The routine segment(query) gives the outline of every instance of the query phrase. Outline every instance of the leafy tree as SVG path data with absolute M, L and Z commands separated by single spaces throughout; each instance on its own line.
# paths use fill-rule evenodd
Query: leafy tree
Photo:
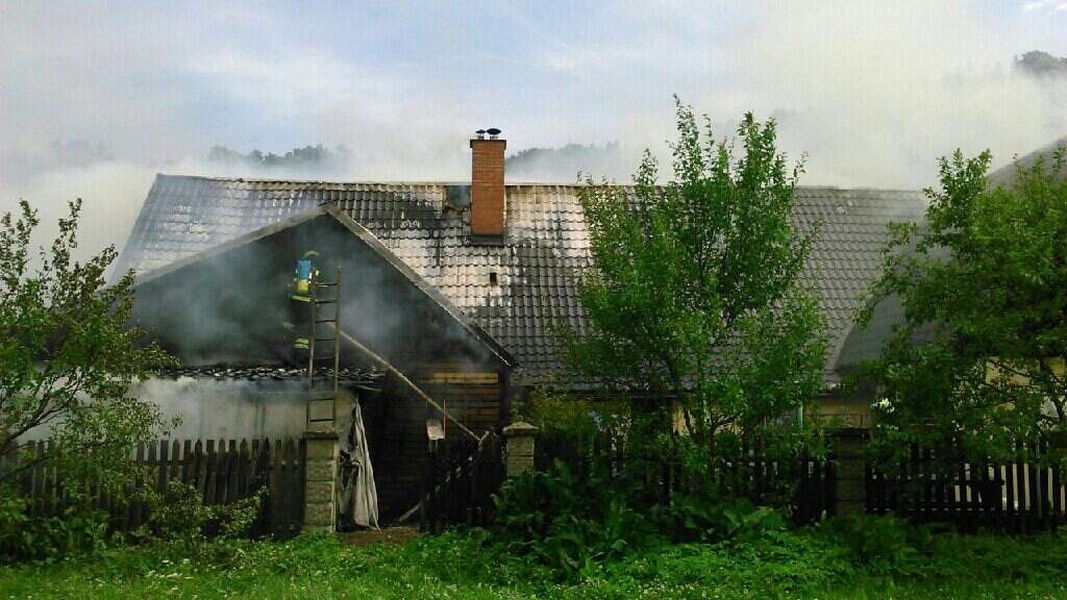
M 800 163 L 788 172 L 784 156 L 777 151 L 774 120 L 762 124 L 746 113 L 737 131 L 744 153 L 735 159 L 733 144 L 714 141 L 708 124 L 703 135 L 691 108 L 676 99 L 678 140 L 672 145 L 674 180 L 657 186 L 658 166 L 648 151 L 631 188 L 591 183 L 581 190 L 595 266 L 581 282 L 579 294 L 585 315 L 585 330 L 566 334 L 566 358 L 571 365 L 611 389 L 624 390 L 632 399 L 632 416 L 643 417 L 649 428 L 635 433 L 655 436 L 669 432 L 674 414 L 681 414 L 692 441 L 706 440 L 722 429 L 748 431 L 788 413 L 820 390 L 825 337 L 817 302 L 799 281 L 813 233 L 795 231 L 790 219 Z
M 127 396 L 131 383 L 143 379 L 153 370 L 174 361 L 157 346 L 141 344 L 143 332 L 126 327 L 132 304 L 132 271 L 113 287 L 105 287 L 104 273 L 117 255 L 113 246 L 83 263 L 72 261 L 71 252 L 77 245 L 76 233 L 81 201 L 71 203 L 69 216 L 59 220 L 59 233 L 49 248 L 31 252 L 31 237 L 39 223 L 37 212 L 22 200 L 18 216 L 7 213 L 0 219 L 0 463 L 10 467 L 0 470 L 0 492 L 24 470 L 44 461 L 66 474 L 66 492 L 76 494 L 79 483 L 91 482 L 105 490 L 123 484 L 128 473 L 129 453 L 135 442 L 156 436 L 163 424 L 154 404 Z M 47 453 L 25 453 L 13 468 L 11 460 L 28 434 L 50 442 Z
M 246 155 L 225 146 L 213 145 L 208 154 L 208 160 L 212 162 L 266 169 L 300 169 L 323 170 L 343 166 L 350 152 L 344 145 L 339 145 L 333 150 L 319 144 L 295 148 L 282 155 L 278 155 L 271 152 L 265 154 L 257 149 L 251 151 Z
M 1035 50 L 1024 53 L 1021 57 L 1017 57 L 1015 61 L 1015 66 L 1023 72 L 1038 77 L 1063 77 L 1067 76 L 1067 58 L 1059 58 L 1051 55 L 1045 52 Z
M 881 430 L 884 450 L 907 448 L 898 441 L 911 440 L 940 449 L 939 455 L 948 459 L 1010 456 L 1015 441 L 1032 441 L 1042 432 L 1062 437 L 1067 431 L 1067 372 L 1063 369 L 1067 350 L 1067 150 L 1059 149 L 1049 161 L 1040 157 L 1029 167 L 1018 166 L 1013 186 L 989 188 L 985 175 L 991 158 L 989 152 L 967 159 L 959 152 L 940 161 L 941 189 L 926 191 L 930 201 L 924 226 L 898 225 L 887 252 L 884 274 L 867 304 L 866 319 L 882 307 L 900 301 L 903 318 L 887 343 L 883 357 L 869 369 L 885 395 L 877 404 L 882 409 Z

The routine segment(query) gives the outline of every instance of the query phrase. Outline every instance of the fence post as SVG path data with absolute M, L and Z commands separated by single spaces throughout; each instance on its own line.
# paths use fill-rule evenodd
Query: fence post
M 836 507 L 838 515 L 852 515 L 864 513 L 866 508 L 866 474 L 865 451 L 869 432 L 864 428 L 843 428 L 833 432 L 834 439 L 833 448 L 836 465 Z
M 303 532 L 335 532 L 336 518 L 337 484 L 336 475 L 339 450 L 339 437 L 336 431 L 305 431 L 306 453 L 304 460 L 305 478 L 304 511 Z
M 526 422 L 517 422 L 503 428 L 503 433 L 506 438 L 506 477 L 514 477 L 534 467 L 535 445 L 535 438 L 538 428 Z

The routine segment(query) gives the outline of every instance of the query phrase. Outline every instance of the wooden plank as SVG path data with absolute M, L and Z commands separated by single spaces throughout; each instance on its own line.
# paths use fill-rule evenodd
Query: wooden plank
M 269 510 L 271 532 L 277 536 L 280 532 L 280 508 L 284 491 L 282 479 L 282 450 L 278 440 L 264 440 L 264 451 L 270 466 L 268 474 L 268 483 L 270 491 Z
M 127 502 L 126 511 L 126 519 L 123 525 L 124 530 L 130 530 L 139 526 L 142 522 L 141 507 L 141 503 L 137 502 Z M 136 449 L 135 460 L 138 463 L 143 463 L 145 459 L 146 448 L 144 442 L 139 442 Z
M 1060 464 L 1058 462 L 1051 465 L 1051 496 L 1052 504 L 1051 509 L 1053 513 L 1055 522 L 1063 521 L 1065 515 L 1064 504 L 1064 494 L 1063 483 Z
M 171 450 L 170 459 L 171 463 L 169 473 L 169 481 L 180 481 L 182 476 L 183 465 L 181 453 L 182 449 L 182 445 L 180 441 L 174 439 L 171 443 Z
M 170 474 L 170 445 L 167 440 L 160 440 L 153 441 L 153 445 L 159 448 L 156 470 L 156 477 L 155 484 L 157 493 L 165 495 Z
M 427 378 L 428 383 L 436 385 L 495 385 L 499 383 L 500 377 L 498 373 L 494 372 L 434 372 Z
M 215 504 L 222 505 L 228 503 L 230 495 L 229 484 L 229 478 L 233 455 L 229 452 L 227 440 L 220 439 L 217 451 L 218 453 L 218 472 L 216 478 L 216 493 Z
M 237 466 L 235 470 L 234 488 L 238 498 L 245 498 L 252 494 L 248 484 L 251 468 L 250 449 L 247 439 L 242 439 L 238 451 Z
M 147 444 L 147 455 L 145 463 L 147 466 L 149 475 L 152 479 L 150 484 L 157 492 L 161 491 L 162 486 L 161 482 L 165 477 L 166 464 L 160 460 L 159 454 L 160 444 L 160 440 L 153 440 Z
M 195 484 L 200 493 L 202 498 L 207 498 L 208 478 L 208 455 L 201 440 L 197 440 L 194 448 L 194 452 L 196 456 L 196 467 Z
M 183 483 L 192 485 L 194 480 L 195 466 L 195 454 L 191 440 L 186 439 L 182 444 L 181 479 Z

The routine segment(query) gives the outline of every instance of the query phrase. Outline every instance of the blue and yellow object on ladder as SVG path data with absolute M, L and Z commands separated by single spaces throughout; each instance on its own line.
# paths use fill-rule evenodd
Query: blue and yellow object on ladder
M 341 269 L 337 266 L 336 279 L 331 282 L 322 281 L 317 263 L 319 255 L 315 250 L 310 250 L 297 260 L 290 296 L 293 305 L 296 324 L 293 333 L 293 344 L 294 356 L 299 359 L 302 353 L 307 366 L 308 380 L 307 427 L 332 427 L 336 418 L 335 401 L 338 392 L 340 302 L 341 284 Z

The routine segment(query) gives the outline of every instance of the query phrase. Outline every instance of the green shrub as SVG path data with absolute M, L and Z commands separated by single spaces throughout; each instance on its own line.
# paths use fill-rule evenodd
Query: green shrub
M 52 560 L 69 554 L 94 551 L 103 547 L 107 539 L 108 515 L 77 496 L 69 496 L 60 504 L 48 511 L 32 514 L 30 504 L 24 497 L 7 487 L 0 487 L 0 562 L 27 560 Z
M 912 574 L 921 567 L 924 554 L 929 552 L 933 538 L 928 528 L 910 526 L 904 519 L 893 516 L 856 515 L 836 518 L 825 523 L 824 528 L 832 537 L 846 548 L 853 563 L 877 574 Z
M 780 512 L 768 507 L 759 507 L 746 499 L 712 499 L 701 495 L 675 493 L 670 504 L 662 513 L 661 524 L 676 542 L 698 541 L 712 543 L 736 538 L 743 539 L 757 538 L 769 531 L 780 531 L 785 529 L 787 524 Z
M 622 556 L 632 549 L 646 545 L 656 537 L 650 522 L 629 506 L 627 496 L 600 471 L 595 469 L 586 477 L 577 477 L 568 466 L 557 461 L 548 472 L 529 471 L 508 481 L 495 498 L 497 517 L 495 526 L 496 540 L 513 553 L 533 557 L 539 562 L 552 568 L 565 577 L 588 571 L 604 559 Z
M 208 537 L 230 539 L 248 537 L 259 514 L 266 492 L 265 488 L 251 496 L 225 505 L 205 505 L 202 495 L 196 487 L 179 481 L 172 481 L 165 494 L 151 493 L 149 497 L 150 510 L 148 522 L 134 536 L 140 538 L 154 538 L 193 545 Z

